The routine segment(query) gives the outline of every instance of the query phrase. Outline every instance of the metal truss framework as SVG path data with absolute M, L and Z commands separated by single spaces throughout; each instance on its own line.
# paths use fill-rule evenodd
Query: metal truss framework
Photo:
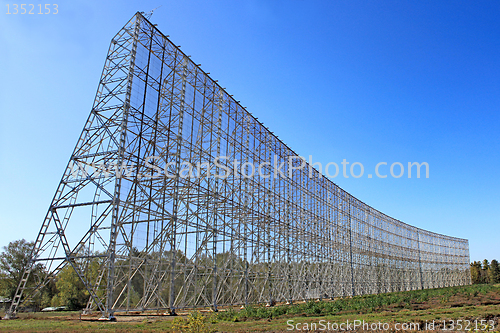
M 14 315 L 19 304 L 35 294 L 65 267 L 71 265 L 86 287 L 90 296 L 87 308 L 111 316 L 117 311 L 175 309 L 182 308 L 247 304 L 283 302 L 316 298 L 328 298 L 470 284 L 468 241 L 430 232 L 403 223 L 379 212 L 343 190 L 315 170 L 292 168 L 303 161 L 288 158 L 298 156 L 242 107 L 141 14 L 137 13 L 112 40 L 93 107 L 55 194 L 34 246 L 31 263 L 21 280 L 10 311 Z M 39 280 L 36 287 L 28 289 L 26 284 L 32 265 L 42 262 L 50 274 Z M 183 177 L 185 164 L 213 163 L 217 156 L 224 156 L 212 170 L 212 177 L 206 167 L 199 168 L 195 177 Z M 258 174 L 248 177 L 252 166 L 264 163 L 261 173 L 273 175 L 268 178 Z M 273 177 L 275 162 L 280 165 L 285 176 Z M 226 177 L 213 177 L 226 171 L 224 167 L 231 168 Z M 238 160 L 244 167 L 234 169 L 233 160 Z

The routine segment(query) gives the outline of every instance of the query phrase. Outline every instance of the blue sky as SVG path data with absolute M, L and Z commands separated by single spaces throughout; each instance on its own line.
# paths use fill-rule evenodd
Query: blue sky
M 500 216 L 498 212 L 500 195 L 500 112 L 500 3 L 496 1 L 310 1 L 247 0 L 117 1 L 59 1 L 57 15 L 6 15 L 8 2 L 2 0 L 0 8 L 0 226 L 0 247 L 20 238 L 35 239 L 52 197 L 92 105 L 110 40 L 136 11 L 148 11 L 159 6 L 151 20 L 197 63 L 297 153 L 322 163 L 361 162 L 366 174 L 360 178 L 338 176 L 333 180 L 347 191 L 373 207 L 406 223 L 436 232 L 469 239 L 471 260 L 500 259 Z M 429 178 L 367 178 L 378 162 L 394 163 L 427 162 L 430 167 Z

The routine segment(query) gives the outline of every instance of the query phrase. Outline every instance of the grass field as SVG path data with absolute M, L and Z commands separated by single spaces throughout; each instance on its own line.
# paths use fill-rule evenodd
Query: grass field
M 18 320 L 0 320 L 0 332 L 84 332 L 88 331 L 109 332 L 162 332 L 169 331 L 200 332 L 237 332 L 260 331 L 285 332 L 294 331 L 324 331 L 323 328 L 330 328 L 331 332 L 340 331 L 372 332 L 377 331 L 421 331 L 426 332 L 449 331 L 500 332 L 500 285 L 473 285 L 468 286 L 361 296 L 330 301 L 312 301 L 267 308 L 263 306 L 250 306 L 242 310 L 226 309 L 218 313 L 198 312 L 178 317 L 147 315 L 117 316 L 117 322 L 105 322 L 91 321 L 89 317 L 80 317 L 80 312 L 36 313 L 21 313 Z M 363 331 L 363 320 L 365 324 Z

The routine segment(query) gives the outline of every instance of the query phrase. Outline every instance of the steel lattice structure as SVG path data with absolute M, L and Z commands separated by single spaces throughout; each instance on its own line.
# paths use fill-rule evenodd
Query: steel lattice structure
M 295 167 L 301 163 L 296 154 L 248 112 L 141 14 L 137 13 L 112 40 L 93 107 L 55 194 L 34 246 L 31 265 L 27 267 L 9 312 L 14 315 L 19 304 L 41 289 L 65 267 L 71 265 L 84 283 L 90 295 L 88 310 L 96 309 L 109 316 L 118 311 L 166 309 L 172 312 L 179 308 L 248 304 L 265 302 L 270 303 L 470 284 L 468 241 L 426 231 L 398 221 L 361 202 L 313 169 Z M 36 287 L 28 290 L 26 283 L 32 264 L 42 262 L 51 274 L 39 281 Z M 284 177 L 247 176 L 252 166 L 264 163 L 263 174 L 273 175 L 272 162 L 283 163 Z M 210 171 L 205 166 L 198 169 L 195 177 L 185 177 L 185 165 L 212 164 L 217 156 L 226 156 Z M 239 160 L 244 167 L 236 170 L 229 161 Z M 226 177 L 215 177 L 225 171 L 224 167 L 232 168 Z

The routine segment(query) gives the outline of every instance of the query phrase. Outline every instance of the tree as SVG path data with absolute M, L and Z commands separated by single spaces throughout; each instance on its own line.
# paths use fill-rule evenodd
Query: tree
M 81 258 L 72 260 L 72 264 L 68 263 L 57 273 L 55 285 L 57 290 L 56 294 L 52 299 L 51 306 L 66 306 L 71 310 L 79 310 L 85 307 L 89 299 L 90 294 L 73 267 L 73 264 L 80 271 L 84 279 L 92 286 L 94 287 L 99 277 L 100 270 L 103 263 L 103 258 Z M 80 249 L 80 255 L 100 255 L 102 254 L 97 252 L 92 253 L 84 249 Z M 105 290 L 101 288 L 102 289 L 94 290 L 99 298 L 103 298 Z M 101 279 L 101 285 L 105 285 L 106 283 L 105 279 Z
M 0 255 L 0 274 L 2 274 L 1 286 L 0 293 L 5 297 L 13 298 L 18 284 L 21 278 L 25 268 L 29 262 L 29 258 L 33 244 L 32 242 L 28 242 L 24 239 L 13 241 L 8 244 L 8 246 L 3 246 L 3 251 Z
M 24 239 L 13 241 L 3 247 L 3 251 L 0 255 L 0 296 L 8 297 L 12 299 L 14 297 L 18 284 L 21 279 L 25 269 L 28 265 L 30 261 L 30 257 L 33 246 L 33 242 L 29 242 Z M 33 287 L 35 284 L 46 276 L 45 268 L 40 264 L 33 264 L 30 276 L 26 284 L 27 287 Z M 53 291 L 53 285 L 49 284 L 48 288 L 45 288 L 43 294 L 38 294 L 34 301 L 36 305 L 41 306 L 47 305 L 46 303 L 50 301 Z
M 498 261 L 495 259 L 493 259 L 489 267 L 489 279 L 490 283 L 500 283 L 500 267 Z
M 71 265 L 66 265 L 59 273 L 57 276 L 56 287 L 58 292 L 52 299 L 51 306 L 67 306 L 71 310 L 79 310 L 86 306 L 89 295 L 83 283 Z
M 489 276 L 489 272 L 490 268 L 489 261 L 486 259 L 484 259 L 482 265 L 482 283 L 490 283 Z
M 475 261 L 474 262 L 470 264 L 471 280 L 472 283 L 474 284 L 478 284 L 482 283 L 482 269 L 481 262 Z

